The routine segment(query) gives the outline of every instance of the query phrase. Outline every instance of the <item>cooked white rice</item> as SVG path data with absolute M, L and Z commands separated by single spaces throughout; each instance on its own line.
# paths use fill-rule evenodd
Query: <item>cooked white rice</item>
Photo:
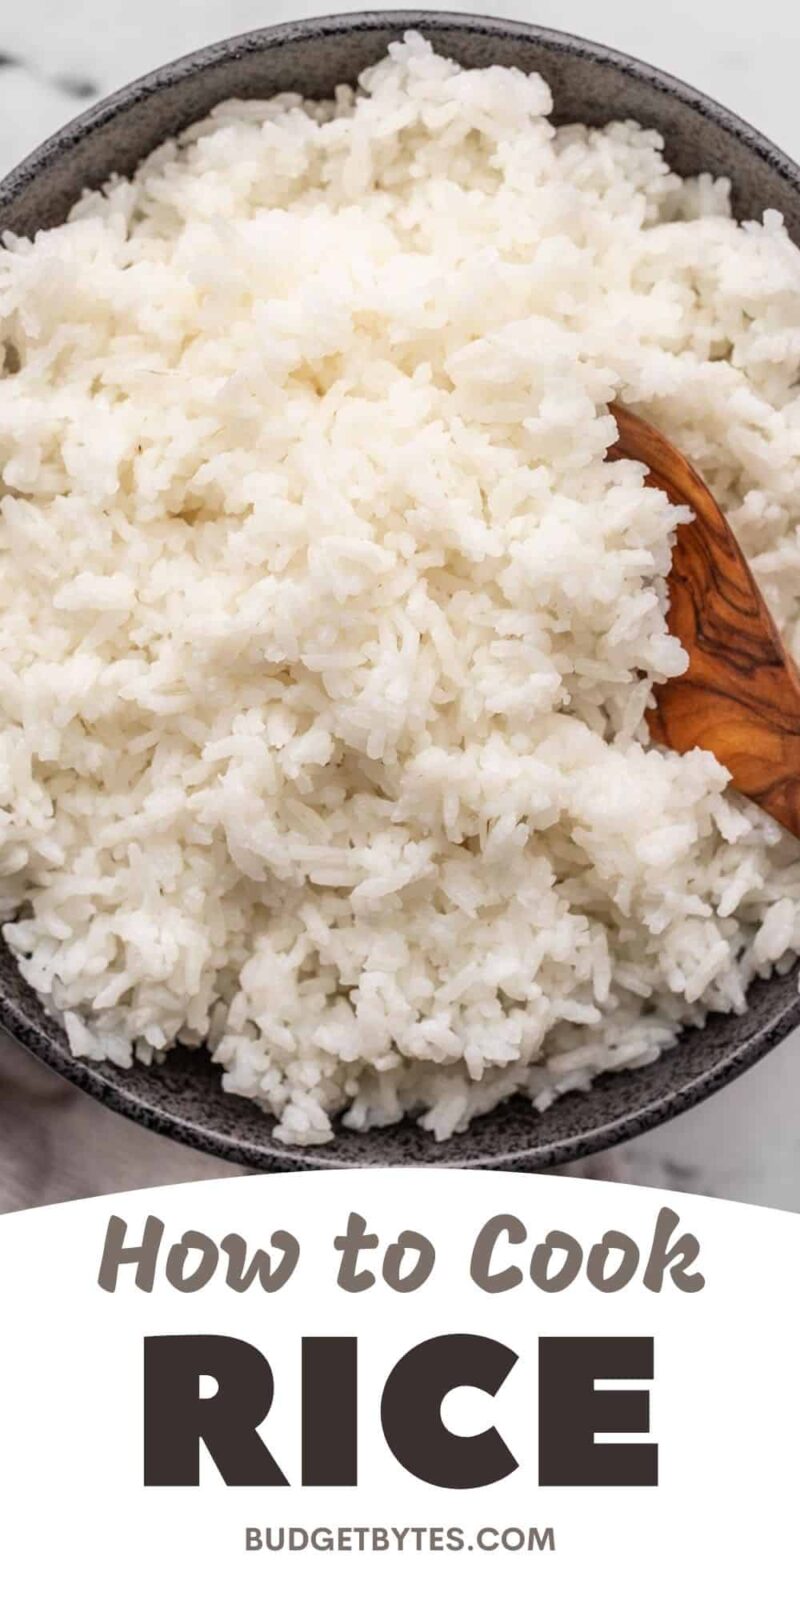
M 709 1011 L 742 1010 L 749 981 L 800 951 L 800 849 L 771 820 L 733 794 L 712 755 L 654 749 L 642 718 L 654 683 L 684 670 L 683 649 L 667 632 L 665 586 L 678 514 L 631 463 L 606 463 L 615 395 L 651 418 L 690 454 L 727 510 L 790 645 L 800 655 L 800 258 L 776 214 L 740 227 L 730 219 L 727 182 L 671 175 L 657 134 L 629 124 L 553 129 L 546 83 L 505 68 L 463 72 L 413 34 L 333 105 L 305 105 L 294 95 L 224 106 L 125 180 L 81 200 L 67 224 L 0 252 L 0 471 L 0 904 L 5 938 L 45 1005 L 62 1017 L 74 1053 L 126 1065 L 207 1040 L 227 1086 L 277 1115 L 277 1139 L 313 1145 L 331 1139 L 334 1115 L 361 1130 L 413 1113 L 440 1139 L 517 1089 L 540 1107 L 599 1072 L 645 1063 Z

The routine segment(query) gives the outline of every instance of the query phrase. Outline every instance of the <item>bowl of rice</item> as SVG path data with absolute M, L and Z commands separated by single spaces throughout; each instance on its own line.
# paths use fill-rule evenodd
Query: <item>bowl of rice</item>
M 800 649 L 800 173 L 761 136 L 691 88 L 600 46 L 519 23 L 435 13 L 371 13 L 281 25 L 204 49 L 113 95 L 48 142 L 0 186 L 0 1022 L 38 1057 L 112 1107 L 177 1138 L 259 1168 L 411 1163 L 542 1168 L 612 1144 L 690 1106 L 755 1062 L 799 1022 L 800 844 L 735 792 L 709 752 L 678 755 L 653 743 L 644 717 L 656 685 L 683 672 L 687 659 L 668 627 L 666 579 L 682 516 L 632 462 L 609 461 L 615 399 L 646 415 L 689 455 L 725 509 L 792 652 Z

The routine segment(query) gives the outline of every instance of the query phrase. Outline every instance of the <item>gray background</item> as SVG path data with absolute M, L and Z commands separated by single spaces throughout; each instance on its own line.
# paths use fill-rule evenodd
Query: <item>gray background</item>
M 27 0 L 0 13 L 0 170 L 7 170 L 37 143 L 91 101 L 151 67 L 209 41 L 282 19 L 356 7 L 249 0 L 106 0 Z M 800 7 L 792 0 L 704 0 L 674 0 L 659 9 L 635 0 L 542 0 L 481 6 L 476 8 L 584 34 L 654 62 L 710 93 L 750 120 L 796 157 L 800 156 Z M 187 1151 L 104 1110 L 30 1060 L 9 1041 L 0 1039 L 0 1211 L 186 1179 L 233 1175 L 241 1169 Z M 569 1171 L 800 1210 L 800 1034 L 783 1044 L 770 1058 L 701 1107 L 646 1136 Z

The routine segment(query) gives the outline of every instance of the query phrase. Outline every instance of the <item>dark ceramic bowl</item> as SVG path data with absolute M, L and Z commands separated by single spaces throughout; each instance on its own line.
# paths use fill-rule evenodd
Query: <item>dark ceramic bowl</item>
M 100 185 L 111 172 L 129 173 L 150 150 L 229 97 L 266 97 L 289 88 L 310 97 L 326 96 L 342 81 L 351 81 L 410 25 L 421 30 L 445 53 L 470 66 L 498 63 L 543 72 L 553 88 L 558 120 L 597 123 L 629 117 L 663 132 L 670 165 L 682 175 L 708 171 L 733 178 L 735 211 L 740 218 L 759 216 L 767 206 L 782 211 L 794 239 L 800 243 L 800 170 L 763 137 L 707 98 L 665 74 L 598 45 L 521 23 L 448 14 L 409 12 L 360 14 L 285 24 L 217 44 L 156 71 L 96 106 L 46 143 L 0 185 L 0 228 L 26 234 L 61 221 L 84 187 Z M 541 1169 L 611 1145 L 685 1110 L 737 1076 L 800 1022 L 796 974 L 754 984 L 745 1016 L 712 1017 L 703 1032 L 690 1031 L 653 1066 L 598 1078 L 589 1092 L 567 1094 L 540 1116 L 520 1097 L 474 1122 L 469 1131 L 440 1146 L 410 1122 L 364 1136 L 342 1131 L 333 1145 L 309 1152 L 282 1149 L 271 1138 L 271 1122 L 251 1102 L 222 1094 L 218 1074 L 204 1057 L 178 1049 L 157 1069 L 125 1071 L 73 1059 L 61 1030 L 47 1018 L 3 947 L 0 953 L 0 1022 L 37 1056 L 101 1101 L 146 1125 L 210 1152 L 262 1169 L 404 1164 Z

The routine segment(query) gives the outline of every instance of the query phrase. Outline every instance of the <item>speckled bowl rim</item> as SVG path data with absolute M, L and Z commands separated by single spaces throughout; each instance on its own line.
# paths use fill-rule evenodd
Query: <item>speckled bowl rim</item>
M 232 1135 L 151 1105 L 135 1075 L 118 1068 L 114 1081 L 101 1077 L 93 1063 L 77 1059 L 21 1013 L 0 992 L 0 1026 L 38 1060 L 109 1109 L 148 1129 L 200 1152 L 264 1173 L 295 1171 L 356 1169 L 374 1166 L 412 1166 L 419 1169 L 545 1171 L 609 1150 L 629 1139 L 652 1130 L 710 1098 L 756 1064 L 800 1026 L 800 995 L 731 1058 L 679 1085 L 659 1089 L 658 1098 L 574 1134 L 546 1139 L 493 1155 L 460 1153 L 460 1135 L 438 1146 L 430 1134 L 430 1160 L 370 1161 L 368 1132 L 358 1136 L 366 1142 L 360 1160 L 350 1160 L 338 1155 L 336 1140 L 325 1146 L 307 1147 L 260 1144 L 245 1133 Z M 531 1107 L 531 1131 L 537 1130 L 537 1113 Z M 592 1088 L 574 1092 L 591 1097 Z
M 800 194 L 800 167 L 760 132 L 711 97 L 662 70 L 619 51 L 572 34 L 512 19 L 443 11 L 389 10 L 337 14 L 284 22 L 224 39 L 174 60 L 134 80 L 76 117 L 33 151 L 0 182 L 0 207 L 12 202 L 53 159 L 62 157 L 92 132 L 113 121 L 123 110 L 228 58 L 260 53 L 271 45 L 379 30 L 417 28 L 431 38 L 450 30 L 487 37 L 513 37 L 542 44 L 554 53 L 615 67 L 620 73 L 669 94 L 764 160 Z M 263 1171 L 338 1169 L 370 1165 L 367 1147 L 362 1161 L 337 1158 L 337 1145 L 304 1148 L 261 1145 L 247 1136 L 217 1131 L 153 1105 L 141 1093 L 137 1075 L 120 1070 L 113 1083 L 101 1076 L 95 1064 L 72 1057 L 66 1042 L 52 1036 L 0 989 L 0 1027 L 48 1066 L 113 1111 L 199 1151 Z M 575 1134 L 535 1141 L 536 1113 L 531 1114 L 531 1147 L 475 1156 L 458 1152 L 459 1139 L 454 1137 L 446 1154 L 440 1145 L 434 1160 L 415 1164 L 460 1169 L 539 1171 L 594 1154 L 659 1125 L 703 1101 L 755 1064 L 800 1025 L 800 993 L 796 995 L 730 1056 L 685 1082 L 661 1087 L 653 1099 Z

